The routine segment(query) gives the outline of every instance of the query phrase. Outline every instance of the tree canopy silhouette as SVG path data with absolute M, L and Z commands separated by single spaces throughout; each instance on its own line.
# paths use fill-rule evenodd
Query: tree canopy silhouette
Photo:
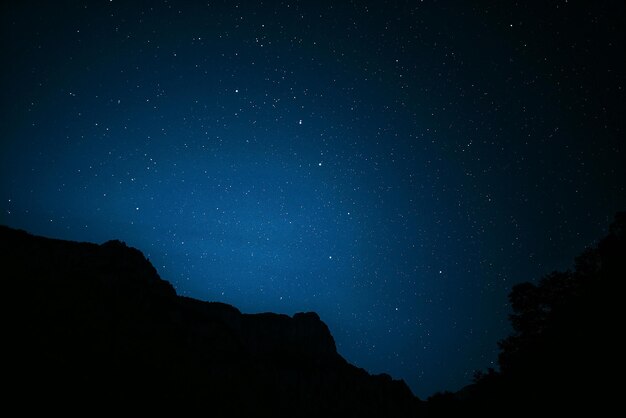
M 529 413 L 579 411 L 584 408 L 598 409 L 602 405 L 607 406 L 606 398 L 611 384 L 607 377 L 616 371 L 618 360 L 616 341 L 619 337 L 617 326 L 620 286 L 626 277 L 626 212 L 619 212 L 611 225 L 607 236 L 576 258 L 574 270 L 548 273 L 536 283 L 527 282 L 515 285 L 509 296 L 512 312 L 510 317 L 513 333 L 499 343 L 499 371 L 477 372 L 474 383 L 454 394 L 441 394 L 430 399 L 436 413 L 456 409 L 467 411 L 474 408 L 493 415 L 525 415 Z
M 626 212 L 617 213 L 608 235 L 600 241 L 596 247 L 588 249 L 576 258 L 574 271 L 553 272 L 545 276 L 536 284 L 526 282 L 515 286 L 509 297 L 513 313 L 510 318 L 514 333 L 500 343 L 499 365 L 502 373 L 524 377 L 529 377 L 537 373 L 543 375 L 544 386 L 554 379 L 562 385 L 583 387 L 588 385 L 573 383 L 580 381 L 581 371 L 586 375 L 595 371 L 604 351 L 601 347 L 607 342 L 606 333 L 617 331 L 606 328 L 612 318 L 610 314 L 614 307 L 611 302 L 619 282 L 625 276 L 626 244 L 624 238 L 626 222 Z M 571 374 L 574 380 L 567 382 L 562 378 Z

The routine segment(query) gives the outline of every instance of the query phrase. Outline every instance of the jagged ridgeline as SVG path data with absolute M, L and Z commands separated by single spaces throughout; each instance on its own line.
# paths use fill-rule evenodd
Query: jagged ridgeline
M 172 286 L 161 278 L 141 252 L 115 240 L 101 245 L 48 239 L 0 226 L 0 248 L 3 284 L 4 329 L 3 400 L 24 412 L 77 409 L 91 411 L 105 408 L 155 410 L 174 408 L 179 412 L 196 411 L 210 416 L 441 417 L 464 415 L 491 417 L 573 415 L 585 411 L 591 416 L 603 416 L 616 409 L 617 391 L 613 376 L 621 370 L 617 329 L 619 284 L 626 278 L 626 213 L 618 213 L 606 237 L 577 257 L 573 270 L 550 273 L 538 281 L 518 284 L 510 292 L 512 335 L 500 342 L 499 369 L 476 374 L 476 381 L 457 392 L 434 395 L 426 404 L 414 397 L 406 385 L 385 375 L 374 376 L 346 362 L 337 352 L 332 335 L 316 313 L 298 313 L 292 317 L 276 314 L 243 314 L 232 306 L 177 296 Z
M 337 353 L 333 338 L 326 326 L 315 313 L 299 313 L 292 317 L 276 314 L 243 314 L 232 306 L 177 296 L 172 286 L 161 277 L 141 252 L 118 241 L 110 241 L 101 245 L 64 241 L 33 236 L 21 231 L 0 226 L 0 250 L 4 284 L 5 328 L 3 343 L 6 352 L 3 377 L 10 385 L 4 397 L 24 408 L 126 408 L 130 406 L 148 409 L 173 408 L 199 411 L 210 416 L 399 416 L 419 414 L 422 404 L 402 381 L 396 381 L 385 375 L 374 376 L 348 363 Z

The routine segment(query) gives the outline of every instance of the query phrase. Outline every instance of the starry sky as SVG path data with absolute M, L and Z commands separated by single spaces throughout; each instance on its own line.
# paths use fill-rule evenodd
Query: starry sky
M 140 1 L 3 2 L 0 8 L 0 107 L 0 223 L 56 238 L 101 242 L 117 238 L 142 250 L 180 295 L 232 304 L 245 312 L 318 312 L 334 334 L 340 354 L 358 367 L 404 379 L 420 398 L 441 390 L 455 390 L 472 381 L 473 370 L 496 366 L 497 342 L 509 332 L 507 295 L 514 283 L 537 278 L 553 269 L 570 267 L 575 254 L 602 236 L 614 213 L 625 208 L 625 2 L 579 1 L 524 2 L 502 1 Z

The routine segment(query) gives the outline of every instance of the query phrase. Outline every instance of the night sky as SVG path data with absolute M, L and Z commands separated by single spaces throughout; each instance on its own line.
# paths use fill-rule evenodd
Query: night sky
M 180 295 L 232 304 L 245 312 L 318 312 L 335 337 L 340 354 L 355 365 L 406 380 L 416 395 L 425 397 L 439 390 L 455 390 L 472 381 L 473 370 L 496 366 L 497 341 L 509 333 L 507 295 L 513 285 L 571 265 L 574 256 L 603 235 L 615 211 L 626 209 L 625 128 L 625 5 L 624 1 L 460 2 L 413 1 L 199 2 L 102 0 L 82 2 L 2 2 L 1 13 L 0 223 L 38 234 L 72 240 L 102 242 L 116 238 L 142 250 Z

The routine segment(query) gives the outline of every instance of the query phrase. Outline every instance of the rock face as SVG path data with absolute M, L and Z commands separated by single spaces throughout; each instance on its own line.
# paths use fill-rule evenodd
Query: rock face
M 171 285 L 160 278 L 154 268 L 141 252 L 118 241 L 110 241 L 101 245 L 63 241 L 32 236 L 22 231 L 0 226 L 0 259 L 3 271 L 5 365 L 2 377 L 12 385 L 5 397 L 27 408 L 45 405 L 48 409 L 105 408 L 138 408 L 149 410 L 197 411 L 216 416 L 413 416 L 422 410 L 422 404 L 402 381 L 394 381 L 388 375 L 371 376 L 365 371 L 349 364 L 337 353 L 333 337 L 316 313 L 298 313 L 292 317 L 276 314 L 244 314 L 228 304 L 205 302 L 178 296 Z

